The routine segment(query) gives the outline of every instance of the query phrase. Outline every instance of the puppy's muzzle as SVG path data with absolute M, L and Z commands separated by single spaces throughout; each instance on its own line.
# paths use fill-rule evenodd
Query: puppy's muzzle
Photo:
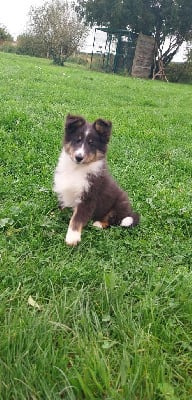
M 76 155 L 75 156 L 75 160 L 77 163 L 81 163 L 83 161 L 84 157 L 82 155 L 78 154 Z

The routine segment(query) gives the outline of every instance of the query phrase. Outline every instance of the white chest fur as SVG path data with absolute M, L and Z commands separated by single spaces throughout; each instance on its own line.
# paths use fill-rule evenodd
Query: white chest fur
M 68 155 L 63 148 L 55 171 L 54 178 L 54 192 L 57 194 L 59 201 L 63 207 L 75 207 L 80 201 L 81 197 L 83 193 L 88 191 L 89 185 L 88 175 L 91 174 L 97 175 L 102 167 L 104 161 L 99 160 L 89 164 L 77 164 L 72 161 L 69 155 Z

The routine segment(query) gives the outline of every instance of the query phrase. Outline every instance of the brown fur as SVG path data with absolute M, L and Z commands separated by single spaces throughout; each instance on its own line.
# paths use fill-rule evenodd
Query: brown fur
M 104 228 L 113 225 L 119 225 L 124 217 L 130 216 L 133 218 L 133 222 L 132 226 L 138 225 L 139 219 L 139 215 L 133 212 L 126 192 L 122 191 L 108 173 L 107 170 L 103 170 L 101 175 L 89 178 L 91 181 L 90 190 L 86 193 L 84 195 L 81 202 L 78 206 L 73 215 L 73 227 L 76 231 L 77 224 L 82 224 L 84 227 L 91 218 L 94 221 L 100 221 Z

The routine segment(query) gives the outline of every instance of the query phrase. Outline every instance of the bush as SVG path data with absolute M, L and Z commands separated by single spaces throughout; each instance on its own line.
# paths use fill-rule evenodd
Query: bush
M 87 66 L 90 67 L 90 65 L 91 55 L 81 52 L 75 52 L 73 55 L 69 56 L 68 61 L 81 65 Z
M 26 55 L 38 57 L 45 57 L 46 59 L 47 54 L 45 49 L 40 38 L 36 37 L 33 35 L 29 33 L 25 33 L 17 37 L 17 53 L 22 55 Z
M 0 51 L 7 53 L 16 53 L 17 49 L 16 44 L 15 44 L 12 42 L 4 42 L 4 43 L 0 45 Z
M 170 82 L 185 83 L 192 83 L 192 62 L 188 61 L 189 62 L 181 63 L 170 63 L 166 68 L 166 74 L 167 78 Z

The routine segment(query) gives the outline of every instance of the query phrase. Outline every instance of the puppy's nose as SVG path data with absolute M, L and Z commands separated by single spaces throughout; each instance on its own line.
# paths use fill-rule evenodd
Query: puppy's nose
M 77 160 L 77 163 L 79 163 L 83 160 L 83 156 L 79 154 L 80 155 L 76 155 L 75 158 L 76 162 Z

